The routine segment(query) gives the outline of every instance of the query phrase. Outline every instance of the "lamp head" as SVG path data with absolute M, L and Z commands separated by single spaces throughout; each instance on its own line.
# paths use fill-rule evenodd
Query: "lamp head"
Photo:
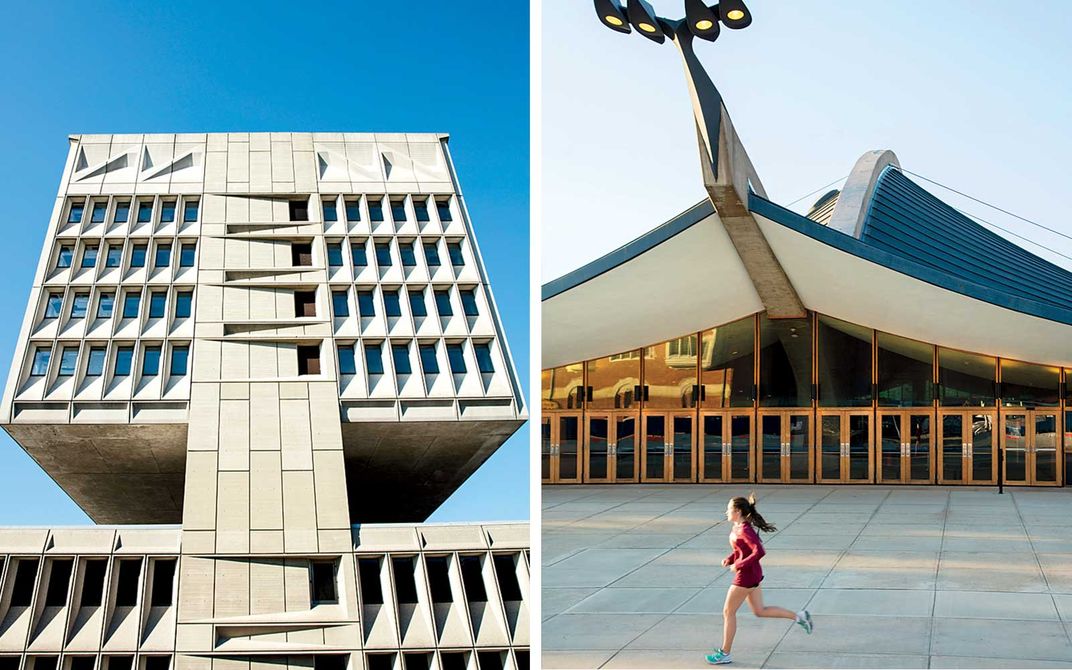
M 607 27 L 617 32 L 628 34 L 631 30 L 627 17 L 623 9 L 617 0 L 594 0 L 595 9 L 602 23 Z
M 718 7 L 721 20 L 729 29 L 743 29 L 751 24 L 752 17 L 750 12 L 742 0 L 720 0 Z
M 660 44 L 665 41 L 665 34 L 662 26 L 650 3 L 645 0 L 627 0 L 627 15 L 632 26 L 645 37 Z
M 703 0 L 685 0 L 685 7 L 686 13 L 685 20 L 691 33 L 695 36 L 705 40 L 712 41 L 716 40 L 720 31 L 719 18 L 715 11 L 708 7 Z

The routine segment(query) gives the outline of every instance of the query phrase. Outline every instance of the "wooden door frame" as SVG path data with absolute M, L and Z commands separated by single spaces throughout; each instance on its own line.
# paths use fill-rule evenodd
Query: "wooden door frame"
M 610 429 L 613 465 L 613 469 L 610 473 L 612 482 L 636 483 L 640 481 L 641 453 L 643 446 L 643 429 L 641 423 L 641 413 L 637 410 L 620 410 L 610 412 Z M 632 418 L 634 422 L 634 442 L 633 475 L 630 479 L 619 479 L 617 471 L 618 421 L 623 418 Z
M 668 477 L 666 470 L 666 448 L 669 428 L 668 421 L 669 411 L 659 410 L 655 411 L 641 411 L 640 416 L 640 424 L 639 428 L 641 435 L 640 446 L 639 483 L 667 483 Z M 663 461 L 663 475 L 661 479 L 652 479 L 647 477 L 648 445 L 648 435 L 647 424 L 649 419 L 657 416 L 662 417 L 664 424 L 662 450 L 661 457 Z
M 552 472 L 554 479 L 554 483 L 567 484 L 578 484 L 583 483 L 584 452 L 585 432 L 586 428 L 583 411 L 569 411 L 567 412 L 559 412 L 552 414 L 552 447 L 554 451 L 552 458 Z M 561 460 L 562 460 L 560 431 L 561 421 L 567 418 L 575 418 L 577 422 L 577 475 L 575 479 L 563 480 L 561 476 Z
M 785 456 L 787 415 L 792 412 L 800 413 L 800 410 L 777 408 L 766 408 L 757 410 L 753 431 L 754 436 L 753 449 L 755 456 L 753 462 L 755 466 L 754 479 L 756 483 L 783 483 L 785 479 L 785 473 L 786 461 Z M 776 416 L 779 420 L 779 475 L 777 479 L 762 477 L 763 445 L 763 434 L 762 429 L 763 419 L 768 416 Z
M 698 413 L 694 408 L 687 410 L 669 410 L 663 413 L 667 416 L 667 450 L 665 456 L 666 479 L 668 483 L 684 484 L 697 482 L 697 466 L 698 462 L 697 451 Z M 674 433 L 673 426 L 675 418 L 688 418 L 691 424 L 690 439 L 690 471 L 688 479 L 676 479 L 673 472 L 674 458 Z
M 876 483 L 877 455 L 877 446 L 876 431 L 877 417 L 876 410 L 872 408 L 818 408 L 815 413 L 813 446 L 813 482 L 818 483 Z M 840 416 L 840 443 L 839 476 L 837 480 L 821 477 L 822 416 Z M 868 421 L 868 475 L 866 479 L 851 479 L 851 438 L 850 425 L 852 416 L 866 416 Z
M 726 410 L 700 410 L 696 428 L 697 460 L 696 467 L 697 479 L 698 483 L 725 483 L 729 481 L 730 445 L 730 430 L 729 425 L 732 421 L 730 412 Z M 709 479 L 704 476 L 704 467 L 706 462 L 705 451 L 701 435 L 705 434 L 703 428 L 706 417 L 719 416 L 721 420 L 720 430 L 721 448 L 719 456 L 721 477 L 716 479 Z
M 541 483 L 548 484 L 555 482 L 555 472 L 556 462 L 555 457 L 553 420 L 554 414 L 550 413 L 546 413 L 541 416 L 541 435 L 540 439 L 541 475 Z M 543 459 L 543 430 L 545 423 L 548 429 L 549 453 L 547 454 L 548 460 L 548 477 L 544 479 L 542 475 Z
M 971 461 L 969 455 L 971 441 L 972 411 L 963 409 L 939 408 L 936 413 L 936 427 L 938 434 L 936 441 L 936 480 L 939 485 L 968 485 L 971 479 L 970 474 Z M 945 416 L 959 416 L 961 420 L 960 432 L 961 436 L 961 445 L 960 456 L 962 476 L 960 480 L 948 480 L 943 476 L 945 459 L 944 452 L 944 420 Z
M 584 412 L 583 453 L 582 459 L 583 469 L 583 475 L 582 482 L 587 483 L 613 483 L 615 475 L 613 453 L 614 436 L 613 413 L 608 411 Z M 606 442 L 607 446 L 607 477 L 600 479 L 592 479 L 590 472 L 591 443 L 590 436 L 590 424 L 593 419 L 604 419 L 607 424 Z

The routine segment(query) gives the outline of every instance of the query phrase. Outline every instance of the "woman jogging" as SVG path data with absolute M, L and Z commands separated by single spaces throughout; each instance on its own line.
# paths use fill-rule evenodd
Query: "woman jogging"
M 722 646 L 704 658 L 710 664 L 732 663 L 731 650 L 736 631 L 736 614 L 744 600 L 748 600 L 752 612 L 758 617 L 771 617 L 792 619 L 810 634 L 813 627 L 810 614 L 806 609 L 795 613 L 785 608 L 774 606 L 764 606 L 760 584 L 763 576 L 759 561 L 766 554 L 756 529 L 766 532 L 774 532 L 775 526 L 766 522 L 756 509 L 754 493 L 747 498 L 734 496 L 727 505 L 726 518 L 734 524 L 729 537 L 732 553 L 722 560 L 722 566 L 728 566 L 735 574 L 728 590 L 723 610 L 724 626 Z

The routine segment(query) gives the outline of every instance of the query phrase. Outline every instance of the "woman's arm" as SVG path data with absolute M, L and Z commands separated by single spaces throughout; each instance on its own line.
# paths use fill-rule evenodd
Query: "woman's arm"
M 751 549 L 751 553 L 736 563 L 739 570 L 744 569 L 761 559 L 766 554 L 758 534 L 751 526 L 745 526 L 740 535 L 741 540 Z

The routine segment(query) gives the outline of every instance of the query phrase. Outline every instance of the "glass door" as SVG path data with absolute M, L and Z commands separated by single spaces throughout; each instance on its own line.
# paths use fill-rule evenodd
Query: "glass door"
M 581 449 L 581 417 L 579 413 L 553 415 L 552 422 L 552 471 L 553 481 L 557 483 L 580 483 L 582 474 Z
M 594 483 L 604 483 L 612 481 L 612 465 L 611 420 L 608 414 L 587 414 L 586 419 L 586 437 L 584 450 L 585 456 L 585 472 L 584 481 Z
M 668 462 L 666 467 L 670 480 L 676 482 L 695 482 L 696 478 L 695 468 L 696 460 L 694 456 L 695 446 L 694 431 L 695 415 L 691 413 L 685 414 L 670 414 L 669 423 L 672 431 L 671 440 L 667 454 Z
M 752 482 L 752 417 L 751 413 L 722 412 L 716 413 L 701 413 L 698 437 L 698 458 L 697 473 L 699 482 Z
M 552 481 L 552 424 L 550 416 L 543 416 L 541 423 L 541 474 L 542 482 L 549 483 Z
M 759 447 L 759 464 L 758 482 L 783 482 L 783 457 L 785 449 L 785 442 L 783 438 L 783 421 L 784 415 L 780 413 L 768 413 L 760 412 L 758 419 L 759 435 L 758 443 Z
M 996 416 L 990 412 L 981 412 L 944 410 L 938 413 L 937 477 L 940 484 L 966 484 L 985 485 L 996 484 L 996 460 L 994 456 L 994 435 Z
M 1030 423 L 1030 412 L 1026 410 L 1014 411 L 1003 411 L 1001 419 L 1002 429 L 1001 435 L 1004 464 L 1003 481 L 1008 484 L 1030 484 L 1028 462 L 1029 435 Z
M 763 412 L 759 413 L 760 445 L 759 480 L 766 482 L 811 482 L 811 413 L 807 410 L 778 412 Z
M 1058 471 L 1058 456 L 1060 448 L 1060 434 L 1058 428 L 1058 416 L 1056 412 L 1051 410 L 1038 410 L 1033 413 L 1033 422 L 1031 434 L 1032 441 L 1029 456 L 1031 483 L 1035 485 L 1055 485 L 1059 484 Z
M 643 430 L 643 441 L 641 457 L 641 482 L 661 482 L 667 480 L 667 473 L 666 464 L 668 448 L 667 431 L 667 415 L 663 414 L 646 412 L 642 414 Z
M 934 455 L 933 416 L 930 411 L 879 411 L 878 416 L 878 483 L 932 483 Z
M 850 483 L 871 482 L 874 472 L 874 460 L 872 456 L 872 412 L 864 410 L 820 410 L 818 414 L 817 431 L 817 461 L 815 465 L 817 481 L 823 483 Z
M 965 416 L 968 441 L 967 460 L 965 467 L 965 473 L 968 478 L 968 482 L 974 484 L 996 484 L 997 480 L 996 436 L 997 416 L 995 412 L 974 412 Z
M 612 458 L 614 477 L 614 482 L 638 482 L 639 468 L 639 460 L 637 451 L 638 437 L 637 429 L 638 417 L 635 413 L 612 414 L 613 425 L 612 442 Z
M 755 437 L 755 432 L 753 426 L 753 414 L 729 414 L 728 434 L 729 444 L 728 460 L 726 465 L 730 482 L 750 482 L 754 480 L 754 466 L 753 445 Z

